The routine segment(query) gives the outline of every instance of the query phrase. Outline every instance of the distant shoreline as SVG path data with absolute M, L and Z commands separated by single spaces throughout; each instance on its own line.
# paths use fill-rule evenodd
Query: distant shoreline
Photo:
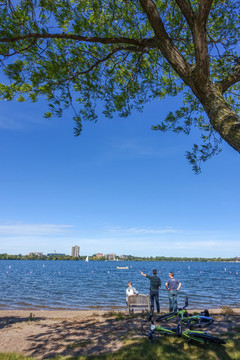
M 133 255 L 131 259 L 124 259 L 118 258 L 110 260 L 104 259 L 100 259 L 92 258 L 90 255 L 88 261 L 101 262 L 99 261 L 116 262 L 136 262 L 140 261 L 151 262 L 155 261 L 160 262 L 166 262 L 164 261 L 173 262 L 203 262 L 226 263 L 240 263 L 240 258 L 236 257 L 237 258 L 198 258 L 176 257 L 157 257 L 153 258 L 153 257 L 148 258 L 134 257 Z M 34 258 L 23 255 L 10 255 L 0 254 L 0 260 L 14 260 L 18 261 L 22 260 L 31 261 L 55 261 L 59 260 L 64 261 L 86 261 L 87 256 L 77 258 L 73 258 L 67 255 L 62 256 L 50 257 L 47 256 L 35 257 Z

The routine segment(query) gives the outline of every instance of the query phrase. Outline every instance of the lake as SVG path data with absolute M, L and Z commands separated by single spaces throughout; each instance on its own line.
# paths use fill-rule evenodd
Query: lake
M 89 309 L 125 309 L 125 291 L 129 280 L 133 281 L 133 285 L 141 294 L 147 294 L 149 290 L 149 280 L 141 275 L 140 270 L 152 276 L 152 270 L 156 268 L 163 284 L 160 293 L 160 304 L 164 309 L 168 308 L 168 294 L 164 285 L 168 278 L 168 272 L 173 271 L 177 279 L 183 283 L 179 293 L 178 302 L 179 306 L 183 305 L 185 297 L 189 297 L 189 309 L 218 308 L 222 306 L 240 307 L 240 263 L 212 262 L 171 262 L 118 261 L 57 261 L 25 260 L 0 260 L 0 310 L 15 309 L 57 310 L 62 309 L 74 310 Z M 117 269 L 117 266 L 128 266 L 129 269 Z

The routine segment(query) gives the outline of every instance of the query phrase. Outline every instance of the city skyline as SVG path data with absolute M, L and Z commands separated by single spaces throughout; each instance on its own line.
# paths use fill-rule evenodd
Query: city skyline
M 236 255 L 229 257 L 218 257 L 214 256 L 210 257 L 206 256 L 201 257 L 199 256 L 188 256 L 190 257 L 184 256 L 180 257 L 176 256 L 169 256 L 169 257 L 162 255 L 158 254 L 147 256 L 138 256 L 131 254 L 125 254 L 121 253 L 117 254 L 113 252 L 104 253 L 96 252 L 89 254 L 80 254 L 80 247 L 77 245 L 72 246 L 70 253 L 61 253 L 56 251 L 48 253 L 44 253 L 40 251 L 29 252 L 25 254 L 21 253 L 17 254 L 5 253 L 6 255 L 11 256 L 20 256 L 24 257 L 33 256 L 36 258 L 45 257 L 52 257 L 56 256 L 61 257 L 67 256 L 65 257 L 82 258 L 87 258 L 89 257 L 95 260 L 100 260 L 104 258 L 108 260 L 119 260 L 117 259 L 125 260 L 129 260 L 129 257 L 138 258 L 176 258 L 181 259 L 187 258 L 191 259 L 195 258 L 208 259 L 232 259 L 237 262 L 240 262 L 240 257 Z M 0 255 L 4 255 L 4 253 L 0 253 Z

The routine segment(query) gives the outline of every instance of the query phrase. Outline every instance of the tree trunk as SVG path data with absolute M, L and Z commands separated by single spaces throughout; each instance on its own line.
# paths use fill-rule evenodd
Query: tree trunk
M 229 105 L 224 99 L 220 90 L 215 86 L 211 84 L 205 94 L 199 98 L 206 112 L 213 127 L 227 143 L 240 153 L 240 118 Z

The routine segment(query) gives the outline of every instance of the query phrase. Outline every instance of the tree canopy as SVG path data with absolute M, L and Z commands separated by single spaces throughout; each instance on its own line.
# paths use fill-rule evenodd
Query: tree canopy
M 104 103 L 103 115 L 111 118 L 116 111 L 121 117 L 127 117 L 133 109 L 141 111 L 146 103 L 156 99 L 183 94 L 183 104 L 177 111 L 169 113 L 165 119 L 156 119 L 154 130 L 181 132 L 188 134 L 194 126 L 201 130 L 201 143 L 193 145 L 192 151 L 187 152 L 187 158 L 193 166 L 195 173 L 199 172 L 201 163 L 219 151 L 222 139 L 240 153 L 240 119 L 239 115 L 240 65 L 239 47 L 240 31 L 240 0 L 234 0 L 87 0 L 0 0 L 0 62 L 2 71 L 6 76 L 0 85 L 0 99 L 24 101 L 28 99 L 35 103 L 40 97 L 45 97 L 49 104 L 49 110 L 44 117 L 62 116 L 64 109 L 72 108 L 76 125 L 74 129 L 76 135 L 80 135 L 83 120 L 97 120 L 96 106 L 100 102 Z

